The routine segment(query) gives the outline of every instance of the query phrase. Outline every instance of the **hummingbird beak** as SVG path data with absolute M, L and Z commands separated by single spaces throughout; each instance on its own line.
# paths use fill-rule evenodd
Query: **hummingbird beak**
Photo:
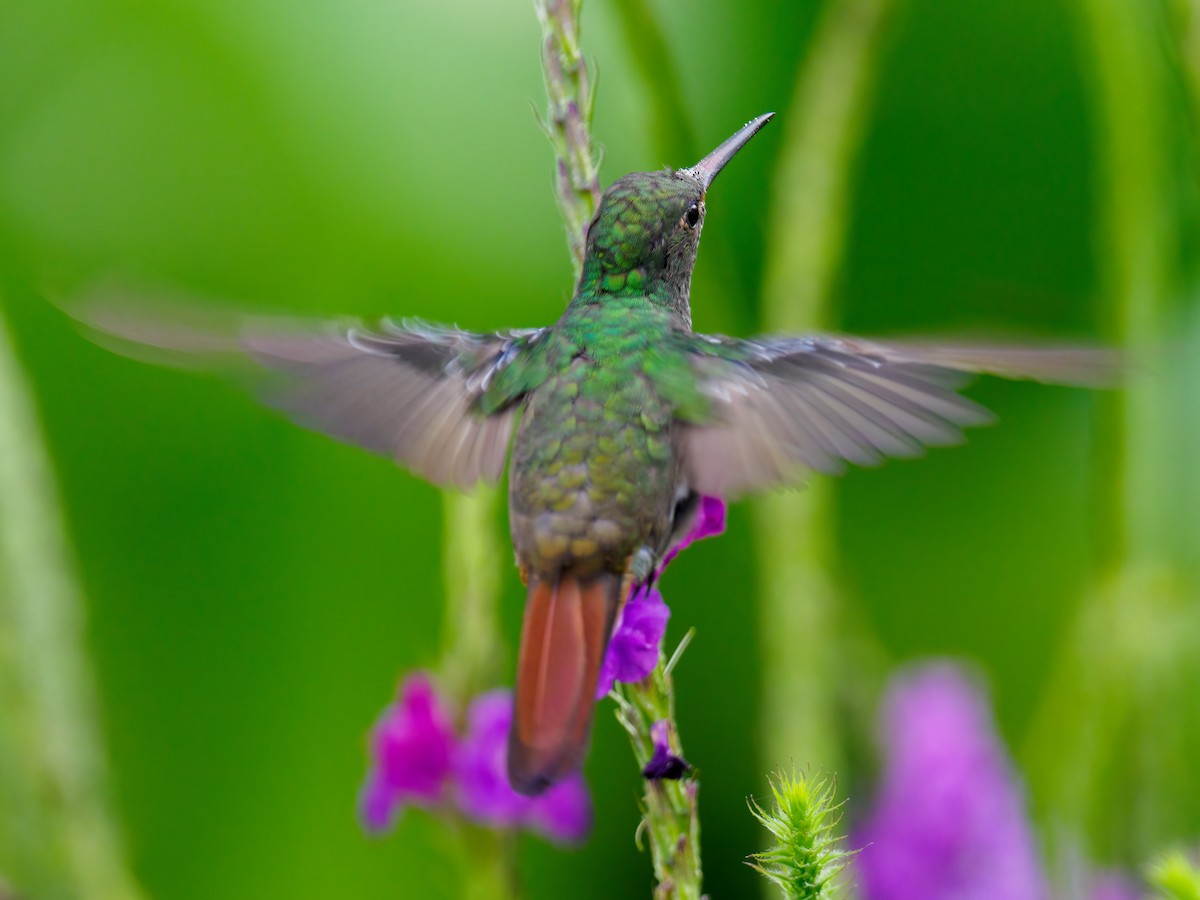
M 774 113 L 766 113 L 751 120 L 693 167 L 680 170 L 681 174 L 687 175 L 698 180 L 706 191 L 717 175 L 742 147 L 773 117 Z

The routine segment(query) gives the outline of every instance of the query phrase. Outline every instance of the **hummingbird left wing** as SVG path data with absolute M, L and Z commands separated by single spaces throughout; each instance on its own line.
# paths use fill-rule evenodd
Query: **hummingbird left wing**
M 1096 386 L 1113 382 L 1121 367 L 1115 353 L 1087 347 L 1034 348 L 1009 346 L 878 343 L 854 338 L 786 337 L 744 340 L 689 334 L 687 338 L 698 395 L 688 406 L 683 439 L 684 468 L 693 491 L 725 498 L 800 480 L 806 470 L 838 475 L 848 462 L 871 467 L 887 457 L 919 456 L 925 447 L 958 443 L 964 427 L 988 423 L 992 417 L 983 407 L 956 393 L 976 372 L 1053 383 Z
M 496 482 L 503 472 L 517 404 L 527 387 L 507 369 L 512 361 L 539 341 L 543 329 L 483 335 L 417 321 L 384 320 L 375 327 L 346 323 L 304 323 L 281 318 L 221 317 L 202 308 L 189 308 L 187 316 L 103 303 L 82 311 L 80 319 L 109 340 L 104 342 L 127 355 L 146 357 L 158 362 L 199 363 L 238 374 L 269 405 L 281 410 L 302 425 L 388 456 L 435 484 L 469 488 L 479 481 Z

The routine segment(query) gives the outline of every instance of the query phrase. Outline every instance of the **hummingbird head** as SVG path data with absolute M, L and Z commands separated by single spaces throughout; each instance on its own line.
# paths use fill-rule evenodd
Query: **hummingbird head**
M 690 283 L 705 215 L 705 193 L 715 177 L 743 145 L 773 116 L 772 112 L 753 119 L 694 166 L 677 170 L 629 174 L 615 181 L 604 194 L 588 230 L 585 260 L 577 296 L 596 302 L 619 296 L 644 295 L 676 311 L 690 328 Z

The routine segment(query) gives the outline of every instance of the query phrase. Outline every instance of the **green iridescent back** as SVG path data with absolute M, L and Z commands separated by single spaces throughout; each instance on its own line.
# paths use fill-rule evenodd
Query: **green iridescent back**
M 510 486 L 511 529 L 517 556 L 530 568 L 550 574 L 570 565 L 583 573 L 602 570 L 624 573 L 631 555 L 644 547 L 657 554 L 667 541 L 680 480 L 679 443 L 674 405 L 659 388 L 665 374 L 688 363 L 673 347 L 672 334 L 690 329 L 688 294 L 703 215 L 703 188 L 684 173 L 658 172 L 627 175 L 610 186 L 590 227 L 583 271 L 571 305 L 524 362 L 545 378 L 529 395 L 512 451 Z

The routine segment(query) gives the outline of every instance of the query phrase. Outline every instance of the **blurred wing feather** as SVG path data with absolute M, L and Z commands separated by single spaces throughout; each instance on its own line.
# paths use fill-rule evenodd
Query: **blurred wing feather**
M 537 332 L 482 335 L 417 323 L 388 322 L 379 331 L 355 327 L 325 331 L 290 332 L 247 327 L 238 340 L 253 359 L 281 376 L 271 380 L 263 394 L 266 402 L 284 411 L 302 425 L 393 458 L 433 483 L 467 488 L 481 480 L 494 483 L 502 476 L 515 413 L 512 403 L 489 416 L 480 411 L 479 400 L 495 372 L 507 365 Z
M 747 341 L 696 335 L 690 346 L 700 389 L 708 400 L 710 415 L 706 421 L 689 423 L 684 428 L 684 464 L 692 490 L 725 498 L 797 481 L 809 470 L 838 475 L 848 463 L 873 466 L 888 458 L 920 455 L 925 447 L 959 443 L 963 428 L 992 421 L 988 411 L 956 392 L 977 372 L 1063 384 L 1101 385 L 1114 382 L 1122 366 L 1114 353 L 1087 347 L 1050 348 L 892 344 L 829 337 L 771 338 Z
M 103 297 L 80 307 L 77 317 L 104 344 L 124 354 L 166 364 L 212 366 L 246 376 L 263 400 L 303 425 L 392 458 L 434 483 L 467 488 L 480 481 L 497 482 L 503 473 L 518 397 L 489 398 L 486 414 L 480 402 L 493 377 L 543 333 L 534 330 L 484 335 L 412 320 L 383 320 L 376 329 L 348 323 L 308 323 L 277 318 L 241 318 L 200 304 L 156 306 Z M 247 371 L 246 360 L 257 364 Z

